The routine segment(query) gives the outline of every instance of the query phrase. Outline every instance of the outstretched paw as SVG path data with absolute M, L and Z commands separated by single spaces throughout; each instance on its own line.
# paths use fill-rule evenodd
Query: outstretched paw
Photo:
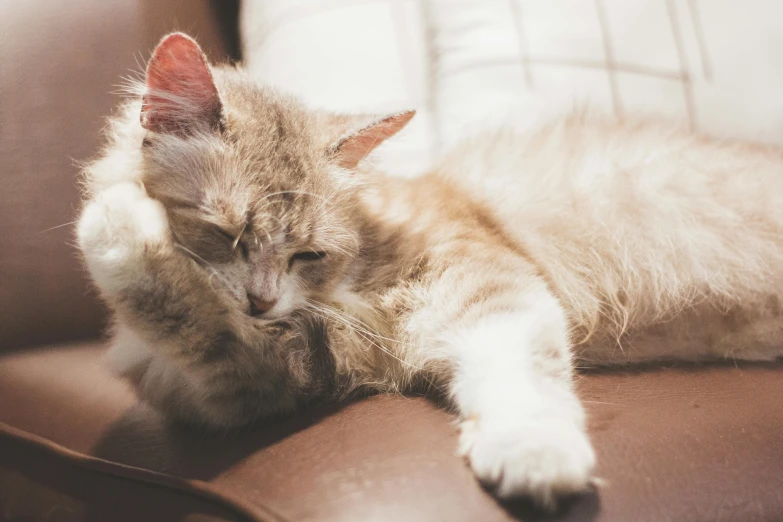
M 461 424 L 460 452 L 469 462 L 478 479 L 499 497 L 505 499 L 527 497 L 544 509 L 552 510 L 556 508 L 558 498 L 583 492 L 589 488 L 595 463 L 595 455 L 586 433 L 579 424 L 561 418 L 528 419 L 524 422 L 467 420 Z
M 77 232 L 80 246 L 95 281 L 104 290 L 112 291 L 136 268 L 147 248 L 160 245 L 168 239 L 168 223 L 165 210 L 161 203 L 148 197 L 142 188 L 133 183 L 126 182 L 114 185 L 97 195 L 85 208 L 79 221 Z

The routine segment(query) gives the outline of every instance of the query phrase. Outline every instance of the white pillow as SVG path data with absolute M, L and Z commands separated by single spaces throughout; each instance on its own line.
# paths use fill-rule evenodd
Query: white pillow
M 425 26 L 419 0 L 398 0 L 394 1 L 360 0 L 341 2 L 326 0 L 245 0 L 242 5 L 241 25 L 246 68 L 261 81 L 298 95 L 311 105 L 342 112 L 366 112 L 383 114 L 411 108 L 417 109 L 418 114 L 398 137 L 381 146 L 371 160 L 391 174 L 413 175 L 426 169 L 432 161 L 433 143 L 431 132 L 433 125 L 430 98 L 428 51 Z
M 588 105 L 617 116 L 643 113 L 683 120 L 692 128 L 722 136 L 783 143 L 783 31 L 779 28 L 783 19 L 783 3 L 779 0 L 748 0 L 733 2 L 689 0 L 429 0 L 436 52 L 435 74 L 437 129 L 446 148 L 465 135 L 507 120 L 526 128 L 578 106 Z
M 247 68 L 261 80 L 300 95 L 311 104 L 339 111 L 391 112 L 412 107 L 420 111 L 401 137 L 381 146 L 375 159 L 379 165 L 394 174 L 413 175 L 426 169 L 437 154 L 470 134 L 506 121 L 524 129 L 583 105 L 620 117 L 639 113 L 683 121 L 694 129 L 722 136 L 783 144 L 783 32 L 779 27 L 783 12 L 781 0 L 749 0 L 730 2 L 695 0 L 244 0 L 241 24 Z

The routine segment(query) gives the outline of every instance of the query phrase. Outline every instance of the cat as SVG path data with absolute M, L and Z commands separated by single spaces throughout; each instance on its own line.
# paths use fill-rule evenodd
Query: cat
M 141 398 L 174 419 L 213 429 L 235 427 L 312 402 L 338 400 L 356 392 L 440 390 L 459 418 L 459 449 L 480 481 L 501 498 L 529 497 L 544 508 L 554 508 L 559 498 L 591 488 L 596 458 L 585 427 L 585 413 L 572 385 L 576 367 L 674 359 L 701 360 L 727 358 L 771 360 L 783 354 L 780 296 L 783 291 L 783 151 L 771 147 L 721 141 L 649 123 L 618 122 L 575 113 L 529 134 L 503 129 L 473 138 L 446 156 L 432 172 L 414 179 L 388 178 L 362 159 L 411 120 L 413 111 L 378 117 L 338 115 L 308 108 L 295 99 L 258 84 L 238 68 L 210 65 L 195 40 L 176 32 L 162 39 L 148 65 L 144 85 L 110 122 L 106 150 L 84 170 L 84 204 L 77 229 L 79 245 L 93 280 L 115 316 L 110 358 L 115 369 L 134 384 Z

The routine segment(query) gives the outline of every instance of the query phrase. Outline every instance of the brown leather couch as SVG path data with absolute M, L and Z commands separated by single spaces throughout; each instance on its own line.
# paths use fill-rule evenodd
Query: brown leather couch
M 139 404 L 127 387 L 103 369 L 101 331 L 107 317 L 90 289 L 73 246 L 73 222 L 78 204 L 77 161 L 96 153 L 100 126 L 118 98 L 110 93 L 165 32 L 178 27 L 196 35 L 213 58 L 237 58 L 236 2 L 129 0 L 38 0 L 34 2 L 2 2 L 0 10 L 0 521 L 349 520 L 535 520 L 540 517 L 527 504 L 500 505 L 479 487 L 462 461 L 454 456 L 456 439 L 451 417 L 423 398 L 379 396 L 263 424 L 237 433 L 207 435 L 169 426 L 154 412 Z M 638 369 L 580 375 L 579 385 L 589 411 L 591 433 L 598 451 L 601 487 L 569 503 L 553 520 L 608 521 L 783 521 L 783 365 L 732 364 Z

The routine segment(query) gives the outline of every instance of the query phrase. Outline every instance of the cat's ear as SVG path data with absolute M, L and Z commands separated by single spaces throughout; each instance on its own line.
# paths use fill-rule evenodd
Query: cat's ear
M 380 144 L 397 133 L 416 115 L 414 109 L 378 119 L 343 137 L 331 148 L 331 153 L 341 167 L 348 169 L 353 169 Z
M 146 70 L 146 87 L 140 117 L 142 126 L 148 130 L 161 133 L 188 134 L 197 129 L 216 129 L 220 124 L 222 113 L 222 105 L 206 57 L 195 40 L 182 33 L 173 33 L 163 38 L 155 50 Z

